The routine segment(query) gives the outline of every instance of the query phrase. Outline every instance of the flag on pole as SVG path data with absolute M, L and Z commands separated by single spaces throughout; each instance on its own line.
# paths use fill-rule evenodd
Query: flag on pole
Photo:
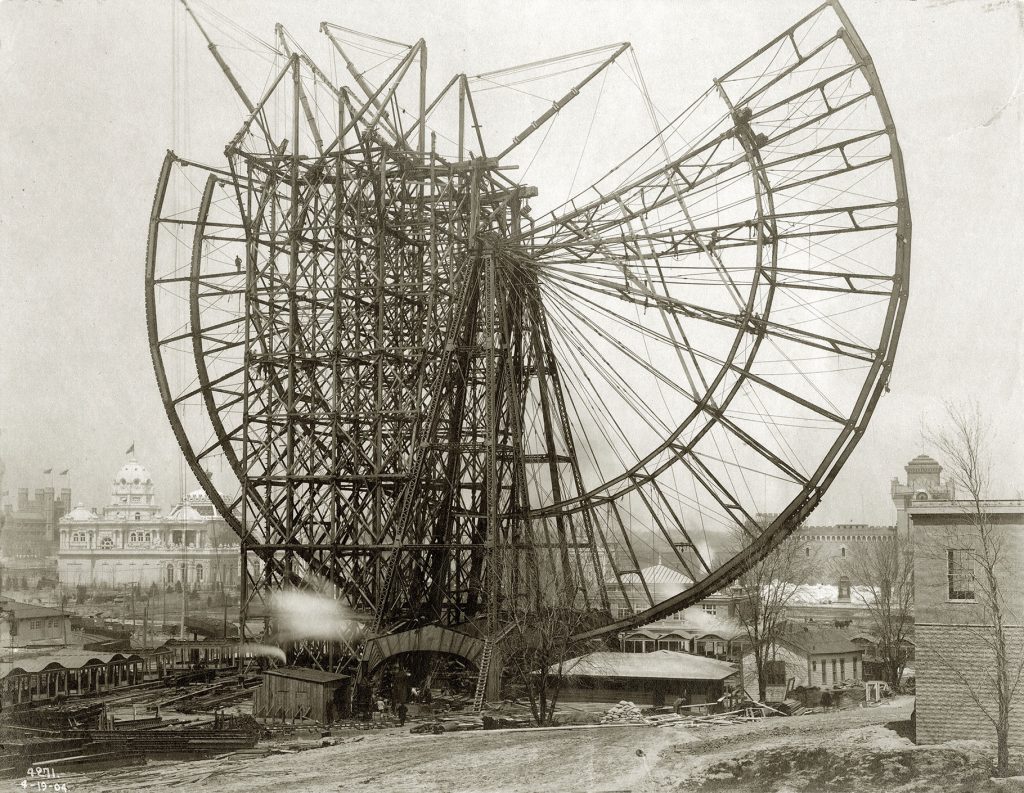
M 135 445 L 133 441 L 132 443 L 128 449 L 126 450 L 125 454 L 130 454 L 134 453 L 135 449 Z
M 45 469 L 43 472 L 43 474 L 52 474 L 52 466 L 51 468 Z
M 65 476 L 68 475 L 70 469 L 66 469 L 62 471 L 61 471 L 59 475 L 61 476 Z

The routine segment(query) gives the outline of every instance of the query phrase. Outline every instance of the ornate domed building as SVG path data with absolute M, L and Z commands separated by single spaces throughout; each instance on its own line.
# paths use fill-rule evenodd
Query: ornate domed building
M 154 485 L 150 471 L 132 456 L 113 476 L 109 501 L 100 514 L 79 504 L 59 521 L 58 575 L 62 584 L 115 587 L 137 584 L 148 588 L 153 582 L 166 587 L 182 581 L 190 588 L 237 584 L 239 572 L 239 547 L 237 538 L 216 511 L 206 494 L 200 490 L 189 493 L 164 516 L 155 502 Z

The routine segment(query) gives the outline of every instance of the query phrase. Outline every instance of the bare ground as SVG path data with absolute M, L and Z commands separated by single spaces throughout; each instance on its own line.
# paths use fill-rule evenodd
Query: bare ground
M 340 745 L 264 757 L 234 755 L 214 760 L 150 763 L 147 767 L 68 778 L 68 789 L 109 793 L 117 791 L 212 790 L 234 793 L 245 791 L 429 791 L 433 793 L 489 793 L 493 791 L 602 791 L 679 791 L 783 793 L 830 791 L 885 793 L 940 790 L 961 792 L 1024 788 L 995 788 L 990 782 L 990 746 L 968 742 L 920 748 L 884 725 L 910 718 L 911 698 L 887 706 L 788 718 L 774 718 L 748 724 L 702 728 L 630 726 L 587 727 L 547 730 L 478 731 L 436 735 L 411 735 L 406 727 L 339 737 Z

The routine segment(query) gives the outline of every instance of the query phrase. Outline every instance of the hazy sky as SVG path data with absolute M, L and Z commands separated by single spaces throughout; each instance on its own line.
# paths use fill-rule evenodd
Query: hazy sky
M 172 123 L 172 0 L 38 2 L 11 0 L 0 4 L 0 286 L 0 449 L 7 471 L 4 489 L 44 486 L 43 468 L 71 469 L 76 502 L 104 504 L 108 483 L 130 442 L 154 474 L 160 502 L 167 506 L 180 494 L 182 466 L 157 390 L 146 338 L 143 281 L 148 216 L 162 156 L 172 145 L 200 160 L 215 158 L 242 119 L 228 87 L 192 30 L 188 43 L 189 71 L 178 85 L 179 124 Z M 1024 375 L 1022 371 L 1024 212 L 1021 122 L 1022 12 L 1014 2 L 914 2 L 851 0 L 844 4 L 874 59 L 895 119 L 905 159 L 914 226 L 910 298 L 893 377 L 864 438 L 813 520 L 890 522 L 889 480 L 921 449 L 921 422 L 941 415 L 943 399 L 977 399 L 995 422 L 994 452 L 1000 496 L 1024 490 Z M 350 2 L 217 2 L 218 10 L 269 41 L 276 18 L 304 40 L 316 40 L 323 19 L 399 40 L 428 39 L 434 90 L 458 70 L 473 73 L 615 41 L 632 41 L 657 104 L 679 110 L 722 72 L 815 6 L 808 1 L 706 2 L 380 3 Z

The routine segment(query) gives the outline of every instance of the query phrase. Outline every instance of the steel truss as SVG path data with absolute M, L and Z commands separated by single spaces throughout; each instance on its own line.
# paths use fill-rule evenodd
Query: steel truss
M 812 511 L 858 441 L 889 378 L 907 297 L 911 227 L 900 149 L 872 62 L 838 2 L 819 7 L 720 78 L 696 106 L 712 110 L 698 136 L 682 139 L 682 116 L 664 125 L 624 163 L 566 204 L 536 218 L 529 205 L 539 191 L 508 176 L 518 149 L 629 51 L 626 44 L 595 50 L 568 92 L 489 157 L 473 96 L 479 82 L 460 74 L 428 101 L 425 42 L 400 47 L 389 74 L 373 83 L 355 65 L 335 25 L 321 28 L 352 76 L 349 85 L 323 71 L 280 26 L 275 47 L 281 66 L 260 99 L 251 99 L 195 17 L 248 114 L 217 167 L 201 165 L 167 153 L 150 219 L 146 311 L 157 378 L 173 429 L 196 477 L 243 541 L 243 611 L 279 587 L 321 581 L 385 631 L 425 624 L 477 624 L 492 637 L 511 608 L 541 608 L 562 582 L 573 581 L 586 608 L 606 615 L 591 635 L 613 632 L 672 613 L 717 591 L 777 545 Z M 693 584 L 664 599 L 645 578 L 637 549 L 644 534 L 662 539 Z M 712 553 L 698 531 L 710 518 L 743 541 L 726 555 Z M 446 102 L 458 120 L 442 153 L 430 118 Z M 238 491 L 222 495 L 209 472 L 216 457 L 226 461 Z M 409 122 L 398 101 L 409 94 L 418 108 Z

